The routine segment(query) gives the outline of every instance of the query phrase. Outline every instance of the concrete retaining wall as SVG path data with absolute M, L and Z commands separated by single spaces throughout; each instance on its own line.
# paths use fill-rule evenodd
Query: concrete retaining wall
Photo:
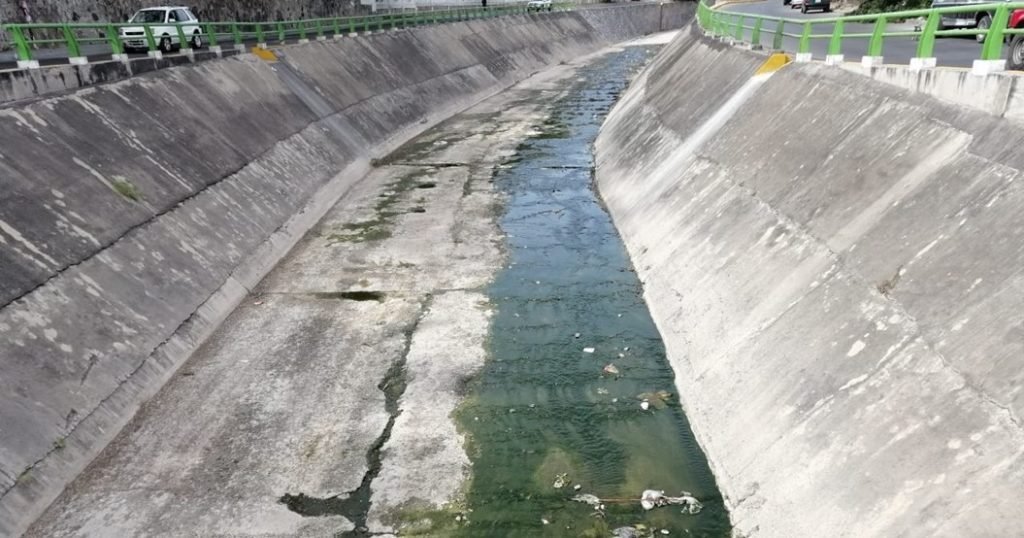
M 1015 496 L 1024 486 L 1022 414 L 1024 410 L 1021 325 L 1024 320 L 1024 217 L 1021 213 L 1024 127 L 1015 121 L 952 105 L 841 69 L 817 64 L 790 64 L 767 79 L 752 77 L 765 57 L 705 40 L 688 31 L 663 51 L 612 112 L 597 142 L 599 186 L 644 282 L 646 298 L 665 339 L 688 416 L 713 466 L 740 536 L 1012 536 L 1023 526 Z
M 277 64 L 246 55 L 165 70 L 0 110 L 0 334 L 0 514 L 0 535 L 18 534 L 61 490 L 84 467 L 292 245 L 369 168 L 369 162 L 429 126 L 548 65 L 589 53 L 621 38 L 660 30 L 661 9 L 657 4 L 460 23 L 284 48 Z M 602 30 L 623 19 L 633 21 L 616 32 Z

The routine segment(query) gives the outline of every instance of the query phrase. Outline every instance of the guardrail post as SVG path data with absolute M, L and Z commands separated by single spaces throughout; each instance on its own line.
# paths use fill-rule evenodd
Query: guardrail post
M 67 23 L 61 26 L 65 41 L 69 58 L 69 62 L 73 64 L 83 64 L 88 62 L 81 56 L 80 48 L 76 36 L 71 28 Z
M 186 38 L 183 26 L 179 23 L 175 25 L 176 32 L 179 42 L 180 51 L 186 54 L 191 54 L 192 52 L 190 48 L 188 48 L 188 39 Z
M 285 25 L 283 21 L 278 21 L 276 24 L 277 39 L 279 43 L 285 42 L 286 38 L 286 32 Z
M 315 22 L 316 36 L 317 40 L 324 40 L 326 36 L 325 37 L 322 21 L 322 19 L 316 19 Z
M 998 60 L 1001 58 L 1004 39 L 1004 32 L 1008 25 L 1009 13 L 1009 9 L 1005 6 L 1001 6 L 996 9 L 991 25 L 987 30 L 987 32 L 982 49 L 982 60 Z
M 332 21 L 333 35 L 336 40 L 344 35 L 341 29 L 340 23 L 340 19 L 336 18 L 332 18 L 331 23 Z
M 257 48 L 266 48 L 267 46 L 265 35 L 262 23 L 258 22 L 255 25 L 255 31 L 257 39 Z
M 205 23 L 203 27 L 206 34 L 206 39 L 208 40 L 211 50 L 215 52 L 219 53 L 220 50 L 218 36 L 215 30 L 215 26 L 211 23 Z
M 758 16 L 755 20 L 754 26 L 752 31 L 751 42 L 751 49 L 761 49 L 761 32 L 763 19 Z
M 232 22 L 230 27 L 233 38 L 235 49 L 240 51 L 244 51 L 244 47 L 243 40 L 238 23 L 236 22 Z
M 842 39 L 844 31 L 844 21 L 840 19 L 834 22 L 834 28 L 830 40 L 826 57 L 826 63 L 832 65 L 837 65 L 843 62 L 842 45 Z
M 743 26 L 744 18 L 743 14 L 735 16 L 736 21 L 734 31 L 734 36 L 737 41 L 742 42 L 744 33 L 744 24 Z
M 812 54 L 810 50 L 810 39 L 812 23 L 809 21 L 804 22 L 799 44 L 798 52 L 794 61 L 801 62 L 806 62 L 812 60 Z
M 296 23 L 298 28 L 299 34 L 299 43 L 308 43 L 308 36 L 306 26 L 304 21 L 298 20 Z
M 117 29 L 113 24 L 107 24 L 106 28 L 107 38 L 111 48 L 113 60 L 124 60 L 128 57 L 124 54 L 123 46 L 120 40 Z
M 24 35 L 22 28 L 19 26 L 11 26 L 3 28 L 9 32 L 14 42 L 18 60 L 17 61 L 19 68 L 39 68 L 38 61 L 33 60 L 30 46 Z
M 934 45 L 935 39 L 941 20 L 941 14 L 932 10 L 928 17 L 919 40 L 916 55 L 910 62 L 911 69 L 917 70 L 927 68 L 935 67 L 936 63 L 936 59 L 934 56 Z
M 148 55 L 156 57 L 160 57 L 160 52 L 157 48 L 155 38 L 153 34 L 152 27 L 149 25 L 144 25 L 143 28 L 147 43 L 148 51 Z
M 773 46 L 772 44 L 773 51 L 780 51 L 783 47 L 785 20 L 779 19 L 776 26 L 776 31 L 773 40 Z
M 867 54 L 866 58 L 870 58 L 870 60 L 865 59 L 862 63 L 866 66 L 878 64 L 882 62 L 883 55 L 884 33 L 887 26 L 887 17 L 881 14 L 876 20 L 871 37 L 869 41 Z

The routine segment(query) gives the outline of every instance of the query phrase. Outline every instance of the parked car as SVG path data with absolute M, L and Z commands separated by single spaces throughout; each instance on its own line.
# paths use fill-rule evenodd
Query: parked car
M 800 7 L 801 6 L 802 6 L 804 0 L 790 0 L 789 5 L 791 9 L 795 9 Z
M 173 6 L 147 8 L 140 10 L 129 20 L 129 24 L 144 24 L 149 26 L 159 49 L 163 52 L 169 53 L 176 49 L 180 49 L 182 45 L 176 25 L 183 24 L 182 30 L 192 49 L 199 49 L 203 47 L 203 37 L 198 18 L 187 7 Z M 137 50 L 148 50 L 148 44 L 143 26 L 126 26 L 119 29 L 119 35 L 126 52 Z
M 530 0 L 527 4 L 527 11 L 552 11 L 552 0 Z
M 830 0 L 802 0 L 799 6 L 802 13 L 806 13 L 811 10 L 820 9 L 822 12 L 827 13 L 831 11 L 830 4 Z
M 1010 40 L 1007 55 L 1007 68 L 1013 70 L 1024 70 L 1024 35 L 1014 35 Z M 1010 16 L 1008 27 L 1014 29 L 1024 29 L 1024 9 L 1013 10 Z
M 940 30 L 952 29 L 977 28 L 983 30 L 987 30 L 991 25 L 994 14 L 993 12 L 981 11 L 977 12 L 967 12 L 943 15 L 940 19 Z M 999 0 L 933 0 L 931 7 L 935 8 L 990 4 Z M 985 33 L 980 33 L 976 36 L 977 42 L 983 42 L 985 38 Z

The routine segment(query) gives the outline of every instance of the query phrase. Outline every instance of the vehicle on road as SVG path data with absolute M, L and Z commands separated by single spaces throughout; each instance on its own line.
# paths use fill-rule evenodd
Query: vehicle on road
M 945 14 L 941 17 L 939 30 L 952 29 L 962 29 L 977 28 L 981 30 L 987 30 L 991 25 L 994 16 L 994 12 L 982 11 L 976 12 L 967 12 L 951 14 Z M 933 0 L 931 7 L 936 8 L 991 4 L 999 0 Z M 980 33 L 976 36 L 977 42 L 983 42 L 985 38 L 985 33 Z
M 801 12 L 806 13 L 811 10 L 820 10 L 825 13 L 831 12 L 830 0 L 802 0 L 799 5 Z M 796 0 L 793 1 L 794 4 Z
M 804 0 L 790 0 L 788 5 L 789 5 L 791 9 L 795 9 L 801 7 L 803 3 Z
M 203 47 L 203 37 L 198 18 L 193 14 L 189 8 L 180 6 L 160 6 L 140 10 L 129 20 L 129 24 L 136 24 L 148 26 L 160 51 L 168 53 L 183 46 L 179 34 L 177 26 L 182 24 L 182 31 L 188 41 L 189 46 L 194 49 L 199 49 Z M 126 26 L 119 29 L 119 36 L 126 52 L 138 50 L 148 50 L 148 45 L 144 26 Z
M 1016 35 L 1011 38 L 1007 55 L 1007 68 L 1013 70 L 1024 70 L 1024 35 Z M 1010 16 L 1008 27 L 1014 29 L 1024 29 L 1024 9 L 1013 10 Z
M 791 2 L 791 0 L 783 0 L 783 6 L 789 6 Z
M 527 4 L 527 11 L 552 11 L 552 0 L 530 0 Z

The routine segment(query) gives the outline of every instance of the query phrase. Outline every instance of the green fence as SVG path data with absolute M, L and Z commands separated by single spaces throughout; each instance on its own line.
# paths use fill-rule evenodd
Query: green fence
M 698 23 L 709 34 L 782 51 L 784 38 L 797 39 L 796 53 L 810 53 L 812 41 L 827 41 L 827 55 L 843 55 L 844 40 L 867 39 L 867 56 L 883 57 L 886 38 L 911 38 L 917 40 L 916 58 L 933 58 L 936 37 L 973 36 L 984 36 L 978 60 L 997 60 L 1002 57 L 1003 45 L 1009 36 L 1024 35 L 1024 29 L 1007 28 L 1013 10 L 1024 9 L 1024 2 L 1008 2 L 904 11 L 864 15 L 799 19 L 791 19 L 714 10 L 701 0 L 698 9 Z M 988 29 L 944 29 L 941 22 L 943 15 L 971 14 L 991 12 L 992 22 Z M 891 23 L 923 17 L 924 23 L 912 29 L 890 29 Z M 821 31 L 822 26 L 829 26 L 825 31 Z
M 572 9 L 573 4 L 562 2 L 551 4 L 550 8 L 532 9 L 526 3 L 482 8 L 461 8 L 425 11 L 410 11 L 377 15 L 311 19 L 273 22 L 218 22 L 141 24 L 137 23 L 62 23 L 4 24 L 0 28 L 9 34 L 20 62 L 32 62 L 35 50 L 64 47 L 68 58 L 79 58 L 87 56 L 85 47 L 90 46 L 88 52 L 94 55 L 111 54 L 123 55 L 130 44 L 136 49 L 154 51 L 180 46 L 187 46 L 198 36 L 200 41 L 214 45 L 227 42 L 242 47 L 246 42 L 265 43 L 283 43 L 289 40 L 311 39 L 350 33 L 377 31 L 451 22 L 482 19 L 533 12 L 564 11 Z M 125 35 L 130 30 L 134 35 Z

